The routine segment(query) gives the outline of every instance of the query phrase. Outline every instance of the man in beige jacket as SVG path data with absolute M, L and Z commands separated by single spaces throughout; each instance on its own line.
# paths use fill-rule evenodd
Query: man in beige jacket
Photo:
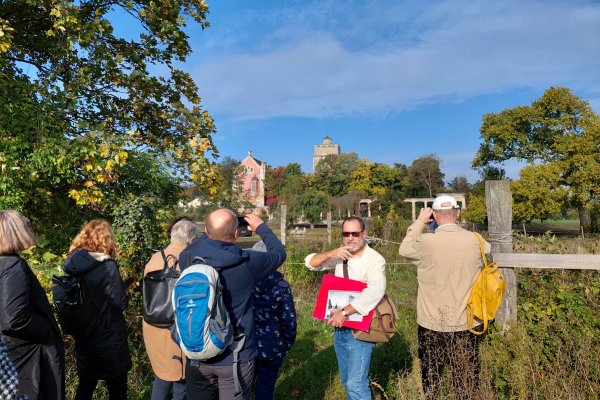
M 186 391 L 184 369 L 186 360 L 184 355 L 178 346 L 171 338 L 169 329 L 160 328 L 152 326 L 143 321 L 143 334 L 147 352 L 155 374 L 155 379 L 151 400 L 165 400 L 171 389 L 173 390 L 173 400 L 186 400 Z M 180 254 L 194 239 L 198 233 L 198 227 L 192 222 L 188 220 L 181 220 L 172 227 L 171 234 L 171 243 L 163 250 L 166 257 L 173 254 L 178 260 Z M 156 252 L 146 266 L 144 274 L 164 268 L 164 262 L 161 252 Z
M 475 234 L 459 227 L 456 223 L 460 214 L 460 209 L 455 199 L 445 194 L 435 199 L 433 209 L 429 208 L 422 209 L 418 218 L 408 229 L 407 234 L 400 247 L 399 253 L 418 267 L 417 272 L 419 286 L 417 300 L 418 341 L 419 345 L 418 353 L 421 363 L 423 389 L 427 399 L 436 398 L 439 387 L 440 376 L 444 366 L 449 362 L 454 390 L 457 398 L 467 398 L 477 390 L 478 358 L 477 336 L 468 331 L 466 305 L 473 285 L 483 265 L 479 243 Z M 433 217 L 438 225 L 433 234 L 421 234 Z M 491 245 L 481 238 L 485 253 L 490 253 Z

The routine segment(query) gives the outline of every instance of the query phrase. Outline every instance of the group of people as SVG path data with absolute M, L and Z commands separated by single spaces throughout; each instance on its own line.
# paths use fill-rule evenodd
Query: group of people
M 173 339 L 169 330 L 143 323 L 144 340 L 155 376 L 151 400 L 164 400 L 171 392 L 174 400 L 249 399 L 254 386 L 255 399 L 272 399 L 282 360 L 294 344 L 297 326 L 291 288 L 278 269 L 286 259 L 286 251 L 272 230 L 256 215 L 245 216 L 249 230 L 258 234 L 262 240 L 249 252 L 236 245 L 239 220 L 231 210 L 219 209 L 208 215 L 204 234 L 198 237 L 198 227 L 188 218 L 177 218 L 169 227 L 170 243 L 148 261 L 144 274 L 164 267 L 163 253 L 179 261 L 175 267 L 182 271 L 189 266 L 181 261 L 199 258 L 218 270 L 224 302 L 232 325 L 247 335 L 237 352 L 228 347 L 219 355 L 206 361 L 187 359 Z M 488 254 L 490 244 L 456 225 L 461 209 L 450 196 L 439 196 L 432 208 L 425 208 L 410 227 L 399 249 L 400 254 L 416 265 L 419 285 L 417 301 L 418 347 L 424 393 L 427 399 L 437 397 L 444 365 L 450 366 L 457 398 L 467 397 L 477 385 L 478 365 L 476 336 L 468 330 L 466 307 L 469 294 L 483 263 L 478 238 Z M 45 293 L 34 274 L 19 253 L 37 243 L 25 217 L 15 210 L 0 211 L 0 306 L 3 310 L 0 324 L 0 374 L 7 376 L 9 400 L 26 396 L 30 399 L 64 399 L 64 348 L 62 336 Z M 106 380 L 110 399 L 127 399 L 127 374 L 132 366 L 127 340 L 127 329 L 123 313 L 129 301 L 119 273 L 114 235 L 108 222 L 96 220 L 86 224 L 73 241 L 63 268 L 68 274 L 83 276 L 87 283 L 106 296 L 110 309 L 90 337 L 74 337 L 79 381 L 75 400 L 91 399 L 98 380 Z M 333 250 L 307 256 L 304 264 L 311 270 L 335 269 L 335 275 L 366 283 L 366 288 L 345 307 L 333 311 L 328 323 L 335 328 L 334 343 L 342 383 L 350 400 L 371 399 L 369 372 L 371 356 L 376 344 L 357 339 L 344 323 L 351 314 L 368 315 L 383 298 L 386 288 L 385 259 L 366 244 L 365 224 L 360 217 L 348 217 L 342 225 L 343 246 Z M 438 225 L 433 234 L 421 234 L 433 219 Z M 100 261 L 104 262 L 102 268 L 91 268 Z
M 223 298 L 231 323 L 247 335 L 236 360 L 230 347 L 216 357 L 203 361 L 187 359 L 172 338 L 169 330 L 143 323 L 145 345 L 155 374 L 152 400 L 164 400 L 171 390 L 174 400 L 193 399 L 249 399 L 255 381 L 255 400 L 273 399 L 275 385 L 284 356 L 288 353 L 295 341 L 297 327 L 296 314 L 290 286 L 278 269 L 286 259 L 286 253 L 280 241 L 261 219 L 253 214 L 245 217 L 249 230 L 257 233 L 262 238 L 251 251 L 243 250 L 236 245 L 239 220 L 231 210 L 221 209 L 213 212 L 207 217 L 205 233 L 197 239 L 198 227 L 187 218 L 178 218 L 170 231 L 171 242 L 162 251 L 155 254 L 145 268 L 145 274 L 164 268 L 164 259 L 171 256 L 179 261 L 176 268 L 182 271 L 187 267 L 185 260 L 199 257 L 212 267 L 219 269 L 220 282 L 223 287 Z M 238 372 L 240 391 L 236 390 L 234 371 Z

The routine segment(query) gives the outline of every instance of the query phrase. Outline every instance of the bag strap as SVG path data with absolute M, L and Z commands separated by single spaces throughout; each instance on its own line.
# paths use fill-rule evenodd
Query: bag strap
M 487 330 L 488 326 L 488 315 L 487 310 L 486 295 L 488 291 L 487 284 L 487 280 L 485 276 L 481 279 L 477 279 L 480 283 L 482 306 L 482 315 L 483 319 L 484 327 L 482 332 L 478 332 L 473 329 L 474 312 L 468 312 L 468 319 L 469 331 L 477 335 L 481 335 Z M 495 261 L 494 263 L 488 265 L 487 261 L 480 236 L 473 232 L 476 237 L 478 241 L 484 264 L 484 268 L 482 273 L 488 274 L 496 271 L 498 267 Z
M 169 254 L 168 256 L 165 255 L 164 250 L 165 249 L 161 249 L 160 252 L 162 256 L 164 264 L 164 270 L 171 268 L 176 268 L 176 267 L 178 263 L 178 259 L 173 254 Z M 173 259 L 174 261 L 172 266 L 170 268 L 169 265 L 169 259 Z
M 348 268 L 348 262 L 349 261 L 345 260 L 343 262 L 343 276 L 345 279 L 349 279 Z

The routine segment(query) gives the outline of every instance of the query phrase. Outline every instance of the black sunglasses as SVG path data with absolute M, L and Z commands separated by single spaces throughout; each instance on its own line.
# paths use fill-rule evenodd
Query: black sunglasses
M 347 238 L 348 237 L 352 236 L 356 237 L 360 237 L 361 233 L 365 231 L 363 230 L 362 230 L 358 232 L 342 232 L 343 237 Z

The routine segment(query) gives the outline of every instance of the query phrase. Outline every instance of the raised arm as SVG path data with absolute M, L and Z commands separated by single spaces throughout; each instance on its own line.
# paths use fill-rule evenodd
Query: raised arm
M 344 246 L 339 248 L 329 251 L 321 253 L 315 253 L 308 255 L 305 259 L 305 263 L 306 267 L 312 270 L 318 271 L 331 269 L 335 268 L 338 260 L 349 260 L 352 256 L 349 250 L 353 247 Z
M 250 252 L 250 262 L 248 266 L 255 278 L 254 284 L 258 283 L 280 267 L 285 262 L 287 255 L 281 242 L 273 232 L 260 218 L 255 215 L 249 215 L 245 217 L 249 224 L 249 230 L 254 231 L 259 235 L 267 248 L 267 252 Z
M 420 211 L 418 219 L 408 228 L 406 237 L 403 240 L 399 249 L 399 254 L 407 259 L 415 265 L 419 266 L 421 262 L 419 250 L 421 245 L 417 239 L 421 234 L 423 230 L 431 220 L 432 210 L 429 208 L 425 208 Z

